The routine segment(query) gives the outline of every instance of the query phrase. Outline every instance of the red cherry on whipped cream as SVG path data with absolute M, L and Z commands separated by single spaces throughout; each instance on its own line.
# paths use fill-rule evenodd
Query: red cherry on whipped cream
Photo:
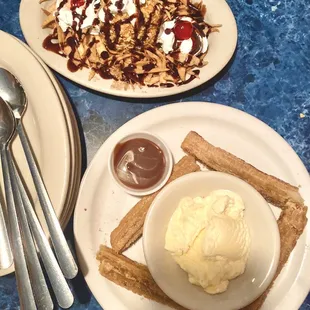
M 191 22 L 185 21 L 177 21 L 175 25 L 174 30 L 175 36 L 177 40 L 186 40 L 190 38 L 191 38 L 193 30 L 193 26 Z
M 71 8 L 77 8 L 83 6 L 85 2 L 85 0 L 71 0 Z

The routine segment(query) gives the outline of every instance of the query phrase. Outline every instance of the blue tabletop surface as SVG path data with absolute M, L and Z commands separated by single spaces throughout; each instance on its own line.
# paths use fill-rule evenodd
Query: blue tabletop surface
M 216 77 L 212 81 L 193 91 L 169 98 L 150 100 L 137 99 L 133 100 L 107 96 L 84 88 L 56 74 L 68 94 L 81 127 L 81 135 L 84 142 L 85 162 L 89 162 L 98 148 L 107 137 L 128 120 L 145 111 L 171 102 L 184 101 L 206 101 L 220 103 L 240 109 L 257 117 L 272 127 L 287 140 L 300 157 L 310 172 L 310 25 L 310 9 L 309 0 L 228 0 L 237 21 L 239 34 L 238 39 L 238 46 L 234 57 L 227 67 Z M 0 29 L 24 40 L 19 24 L 19 0 L 0 0 Z M 19 309 L 19 304 L 14 274 L 0 278 L 0 310 Z M 101 309 L 80 276 L 71 283 L 76 299 L 73 309 Z M 300 309 L 305 310 L 310 308 L 310 294 Z M 67 232 L 68 239 L 72 241 L 72 225 L 68 224 Z

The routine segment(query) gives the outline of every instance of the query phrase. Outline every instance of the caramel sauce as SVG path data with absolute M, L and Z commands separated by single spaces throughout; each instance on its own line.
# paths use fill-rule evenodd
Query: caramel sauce
M 109 58 L 109 53 L 107 51 L 103 51 L 100 56 L 101 56 L 102 60 L 103 58 L 104 60 Z
M 67 63 L 67 67 L 70 72 L 77 72 L 80 68 L 80 66 L 75 65 L 73 61 L 70 59 L 69 59 Z
M 119 12 L 121 12 L 122 8 L 123 10 L 124 4 L 122 0 L 119 0 L 115 2 L 115 4 Z
M 53 34 L 51 34 L 44 39 L 43 43 L 43 47 L 47 50 L 51 51 L 58 54 L 63 57 L 67 56 L 63 54 L 61 49 L 59 43 L 54 43 L 51 41 L 56 39 L 55 38 Z
M 148 72 L 149 71 L 153 69 L 154 67 L 155 69 L 155 65 L 152 63 L 148 63 L 150 64 L 143 65 L 143 67 L 142 67 L 144 71 Z
M 64 7 L 64 6 L 67 2 L 67 0 L 64 0 L 60 2 L 58 9 L 58 11 Z
M 198 34 L 194 31 L 193 30 L 192 38 L 191 36 L 193 42 L 193 46 L 191 51 L 190 54 L 190 55 L 194 55 L 198 53 L 202 48 L 202 43 Z
M 100 75 L 101 78 L 106 79 L 113 79 L 113 76 L 111 74 L 108 66 L 101 66 L 100 68 L 95 71 Z

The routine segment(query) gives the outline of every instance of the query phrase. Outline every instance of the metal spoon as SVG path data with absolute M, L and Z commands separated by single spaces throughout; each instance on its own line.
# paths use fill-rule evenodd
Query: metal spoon
M 28 222 L 24 208 L 23 203 L 17 182 L 17 176 L 15 172 L 13 161 L 9 150 L 7 150 L 7 158 L 10 177 L 13 194 L 14 198 L 15 206 L 23 239 L 25 257 L 34 296 L 36 304 L 38 310 L 52 310 L 54 307 L 45 279 L 39 260 L 38 256 L 31 232 L 29 226 Z
M 23 115 L 27 107 L 27 97 L 19 81 L 11 73 L 0 67 L 0 96 L 11 106 L 17 125 L 17 130 L 25 153 L 29 168 L 32 175 L 41 206 L 44 213 L 58 261 L 66 279 L 72 279 L 77 275 L 78 269 L 72 254 L 63 233 L 42 178 L 33 155 L 32 150 L 21 121 Z
M 14 200 L 9 172 L 9 168 L 7 156 L 7 147 L 15 131 L 16 125 L 14 117 L 8 105 L 0 98 L 0 148 L 2 167 L 4 181 L 6 201 L 7 206 L 11 240 L 14 259 L 15 269 L 21 309 L 36 309 L 34 297 L 28 273 L 22 241 Z
M 1 205 L 0 206 L 0 269 L 4 269 L 8 268 L 12 265 L 13 261 L 13 258 L 11 248 L 7 231 L 7 229 L 3 212 Z M 1 110 L 0 119 L 0 141 L 1 147 L 5 147 L 5 145 L 10 138 L 12 134 L 5 124 L 2 123 L 7 119 L 5 118 L 4 120 L 5 114 L 4 116 Z
M 47 238 L 44 233 L 33 207 L 24 186 L 12 159 L 13 173 L 15 178 L 25 211 L 27 215 L 28 221 L 30 227 L 40 253 L 40 255 L 56 298 L 58 303 L 61 308 L 68 308 L 74 303 L 74 298 L 66 281 L 62 273 L 57 261 L 51 248 Z

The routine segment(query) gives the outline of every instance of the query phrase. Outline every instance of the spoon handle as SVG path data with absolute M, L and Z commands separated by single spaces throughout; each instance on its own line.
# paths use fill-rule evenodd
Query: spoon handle
M 21 309 L 25 310 L 29 310 L 36 309 L 35 301 L 30 281 L 26 263 L 24 250 L 23 248 L 21 235 L 18 222 L 15 206 L 9 171 L 6 149 L 2 147 L 1 152 L 1 158 L 3 174 L 5 191 L 6 200 L 8 212 L 9 225 L 10 229 L 10 235 L 12 243 L 12 248 L 14 259 L 16 277 Z
M 28 223 L 25 211 L 23 205 L 17 182 L 16 175 L 16 171 L 13 166 L 12 158 L 9 152 L 7 150 L 7 155 L 8 165 L 11 182 L 16 210 L 17 212 L 23 239 L 25 255 L 30 278 L 33 291 L 37 307 L 40 310 L 52 310 L 54 306 L 50 295 L 41 266 L 39 261 L 37 252 L 35 246 Z
M 64 275 L 67 279 L 71 279 L 75 277 L 78 273 L 78 269 L 72 254 L 65 238 L 62 230 L 49 197 L 35 160 L 31 149 L 30 144 L 26 135 L 21 121 L 19 121 L 17 127 L 17 131 L 19 135 L 26 157 L 30 171 L 32 175 L 41 206 L 48 226 L 52 241 L 60 266 Z
M 16 178 L 18 188 L 23 202 L 24 208 L 26 212 L 29 224 L 34 237 L 38 248 L 46 271 L 58 303 L 61 308 L 69 308 L 73 303 L 74 299 L 69 287 L 63 275 L 55 257 L 47 239 L 37 217 L 27 193 L 20 177 L 15 167 L 14 166 L 14 171 Z
M 13 262 L 13 258 L 11 248 L 7 231 L 7 229 L 3 212 L 2 207 L 0 204 L 0 254 L 0 270 L 9 268 L 12 264 Z

